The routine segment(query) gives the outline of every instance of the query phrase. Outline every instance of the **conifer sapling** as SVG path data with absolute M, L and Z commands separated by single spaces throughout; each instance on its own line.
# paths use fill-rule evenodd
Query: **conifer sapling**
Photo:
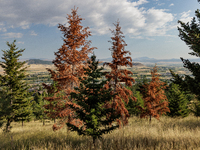
M 0 66 L 2 67 L 4 72 L 0 76 L 0 84 L 1 88 L 0 93 L 1 97 L 0 98 L 0 120 L 6 120 L 6 124 L 5 131 L 9 132 L 11 128 L 11 123 L 14 121 L 21 121 L 23 127 L 23 122 L 31 119 L 32 110 L 30 106 L 30 102 L 32 98 L 27 91 L 29 87 L 28 86 L 23 80 L 27 76 L 26 71 L 27 67 L 25 65 L 25 61 L 21 62 L 19 61 L 19 57 L 23 55 L 21 53 L 26 49 L 20 49 L 19 51 L 15 44 L 16 40 L 14 40 L 14 42 L 10 44 L 8 41 L 7 44 L 9 48 L 8 50 L 1 50 L 3 51 L 3 55 L 2 59 L 5 60 L 0 62 Z
M 140 93 L 143 95 L 144 104 L 144 108 L 143 108 L 139 106 L 137 107 L 142 111 L 140 116 L 141 118 L 149 116 L 150 117 L 149 121 L 151 122 L 151 117 L 156 117 L 154 118 L 159 119 L 160 115 L 164 114 L 162 113 L 166 114 L 166 112 L 170 112 L 169 108 L 168 107 L 168 101 L 164 90 L 166 87 L 165 83 L 159 80 L 160 75 L 157 72 L 157 67 L 155 64 L 155 66 L 151 72 L 152 78 L 151 82 L 149 83 L 144 84 L 143 92 Z
M 75 92 L 71 92 L 71 96 L 74 100 L 74 103 L 70 105 L 71 109 L 76 113 L 76 119 L 80 119 L 83 123 L 77 127 L 69 122 L 68 121 L 67 125 L 71 131 L 77 131 L 79 135 L 87 135 L 93 137 L 93 141 L 94 145 L 97 138 L 101 138 L 102 135 L 110 132 L 116 128 L 118 128 L 118 125 L 113 124 L 120 116 L 121 115 L 115 113 L 117 109 L 113 108 L 107 108 L 105 107 L 106 103 L 111 103 L 116 94 L 114 94 L 112 88 L 105 88 L 105 84 L 110 81 L 107 79 L 102 81 L 102 77 L 107 73 L 102 72 L 103 68 L 98 68 L 98 61 L 96 61 L 96 56 L 93 55 L 88 63 L 89 64 L 88 68 L 84 68 L 85 72 L 85 76 L 81 81 L 80 86 L 75 88 Z
M 58 118 L 60 119 L 58 123 L 53 125 L 53 129 L 56 130 L 62 127 L 67 121 L 71 121 L 74 115 L 67 103 L 73 101 L 69 96 L 72 91 L 74 91 L 74 87 L 79 86 L 79 77 L 84 77 L 84 72 L 83 67 L 88 65 L 86 63 L 89 58 L 88 54 L 92 53 L 94 47 L 90 47 L 91 41 L 86 40 L 90 36 L 92 32 L 88 31 L 89 27 L 84 28 L 81 24 L 82 19 L 77 13 L 77 9 L 74 8 L 67 18 L 69 26 L 64 26 L 66 25 L 59 24 L 58 28 L 62 31 L 64 36 L 63 41 L 64 42 L 61 48 L 55 53 L 56 57 L 53 61 L 54 67 L 55 65 L 56 70 L 48 69 L 55 84 L 50 85 L 43 84 L 48 91 L 49 95 L 54 95 L 50 97 L 45 97 L 45 100 L 49 101 L 50 104 L 46 105 L 45 104 L 46 112 L 50 118 Z
M 126 55 L 131 53 L 129 51 L 125 51 L 125 46 L 127 46 L 127 45 L 124 40 L 123 32 L 121 31 L 121 27 L 119 26 L 119 22 L 118 20 L 117 24 L 113 24 L 116 26 L 115 30 L 111 30 L 111 33 L 115 36 L 111 37 L 112 41 L 108 41 L 112 43 L 112 48 L 108 49 L 112 51 L 112 58 L 113 58 L 112 62 L 108 63 L 104 63 L 104 65 L 108 65 L 111 69 L 110 73 L 105 76 L 110 79 L 111 79 L 110 85 L 111 85 L 114 91 L 114 93 L 118 93 L 113 100 L 112 103 L 108 104 L 107 107 L 113 107 L 116 109 L 116 113 L 120 114 L 121 116 L 120 120 L 118 120 L 118 123 L 121 124 L 121 120 L 124 125 L 128 123 L 128 119 L 130 116 L 127 109 L 126 108 L 124 103 L 128 103 L 130 98 L 131 99 L 135 101 L 136 99 L 133 95 L 132 91 L 128 89 L 120 83 L 124 82 L 126 86 L 129 86 L 130 88 L 135 81 L 130 75 L 134 74 L 130 71 L 126 69 L 121 69 L 122 66 L 128 66 L 132 67 L 132 60 L 130 56 L 126 56 Z

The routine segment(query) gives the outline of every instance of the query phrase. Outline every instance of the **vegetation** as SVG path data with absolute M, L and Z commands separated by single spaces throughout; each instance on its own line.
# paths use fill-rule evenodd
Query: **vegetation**
M 80 136 L 74 132 L 68 132 L 65 127 L 56 132 L 52 131 L 52 126 L 53 122 L 46 123 L 45 127 L 38 121 L 34 122 L 26 123 L 22 129 L 21 124 L 13 122 L 14 126 L 11 133 L 7 134 L 3 134 L 0 130 L 0 149 L 3 150 L 13 149 L 18 150 L 22 150 L 33 149 L 42 150 L 46 149 L 51 150 L 61 150 L 65 149 L 72 150 L 96 150 L 94 149 L 103 150 L 115 150 L 119 149 L 128 150 L 141 150 L 168 149 L 187 150 L 189 149 L 198 150 L 200 146 L 200 121 L 195 117 L 191 115 L 187 117 L 182 119 L 173 118 L 165 116 L 161 116 L 159 123 L 156 119 L 152 119 L 151 125 L 146 119 L 141 119 L 137 117 L 130 117 L 128 125 L 121 128 L 113 131 L 112 133 L 103 135 L 101 141 L 97 140 L 95 147 L 93 146 L 91 137 Z
M 159 119 L 160 115 L 164 114 L 162 113 L 166 114 L 166 112 L 170 112 L 169 108 L 168 107 L 168 101 L 166 96 L 165 93 L 164 89 L 166 88 L 165 83 L 159 80 L 159 76 L 161 76 L 157 73 L 157 69 L 156 64 L 155 66 L 151 72 L 152 76 L 152 79 L 150 83 L 146 83 L 142 86 L 144 87 L 142 93 L 141 93 L 143 97 L 144 103 L 144 108 L 143 108 L 139 106 L 137 107 L 142 111 L 140 115 L 141 118 L 146 117 L 150 117 L 149 121 L 151 122 L 151 117 L 156 117 L 154 118 Z
M 187 75 L 181 76 L 177 74 L 175 74 L 172 70 L 171 72 L 173 77 L 173 81 L 175 84 L 179 84 L 182 89 L 182 90 L 186 91 L 188 90 L 192 93 L 196 95 L 199 100 L 200 100 L 200 92 L 199 94 L 200 88 L 200 84 L 199 86 L 200 78 L 200 67 L 199 63 L 191 62 L 189 61 L 191 60 L 181 58 L 185 68 L 189 70 L 191 72 L 192 76 Z M 192 52 L 188 53 L 193 56 L 200 57 L 200 40 L 199 36 L 200 30 L 200 23 L 199 25 L 200 19 L 200 13 L 198 9 L 195 13 L 196 16 L 198 21 L 198 23 L 196 22 L 196 18 L 194 17 L 191 22 L 192 23 L 185 23 L 181 21 L 179 21 L 179 23 L 181 26 L 182 27 L 178 27 L 179 32 L 179 36 L 189 47 L 192 51 Z
M 5 120 L 6 122 L 5 128 L 4 131 L 8 133 L 11 129 L 11 123 L 14 121 L 22 121 L 22 125 L 23 127 L 23 122 L 30 119 L 32 111 L 30 105 L 30 98 L 31 98 L 27 91 L 28 87 L 27 84 L 22 80 L 26 77 L 25 72 L 27 67 L 23 67 L 26 62 L 20 62 L 19 63 L 18 58 L 23 55 L 21 53 L 26 49 L 20 49 L 19 51 L 15 44 L 16 40 L 11 44 L 10 45 L 7 41 L 7 46 L 10 48 L 7 50 L 1 50 L 3 51 L 3 55 L 2 59 L 5 61 L 0 62 L 0 66 L 2 67 L 4 71 L 3 75 L 0 75 L 0 84 L 1 88 L 0 93 L 0 119 L 1 121 Z
M 197 117 L 200 116 L 200 96 L 199 92 L 200 88 L 199 84 L 200 78 L 199 74 L 200 65 L 181 58 L 187 73 L 184 69 L 178 70 L 173 65 L 169 71 L 169 66 L 159 66 L 160 74 L 157 71 L 158 67 L 155 65 L 150 73 L 149 71 L 152 66 L 141 66 L 137 68 L 133 67 L 133 63 L 130 56 L 125 56 L 131 52 L 125 50 L 126 43 L 118 21 L 115 25 L 115 30 L 111 30 L 113 36 L 110 41 L 112 45 L 110 49 L 112 53 L 112 61 L 104 63 L 104 67 L 100 67 L 95 55 L 93 55 L 89 60 L 89 56 L 96 47 L 90 47 L 91 41 L 86 40 L 91 34 L 88 27 L 84 28 L 81 24 L 82 19 L 77 13 L 77 9 L 74 8 L 68 18 L 68 26 L 60 24 L 58 27 L 64 35 L 62 47 L 55 53 L 56 57 L 53 61 L 54 68 L 48 69 L 49 75 L 45 74 L 27 74 L 26 62 L 19 62 L 18 58 L 24 50 L 16 48 L 15 41 L 11 44 L 7 43 L 10 49 L 2 52 L 4 61 L 0 62 L 4 72 L 0 76 L 0 127 L 5 123 L 5 127 L 0 133 L 0 149 L 93 149 L 186 149 L 198 149 L 200 146 L 199 122 Z M 188 54 L 200 57 L 199 25 L 193 17 L 191 24 L 178 21 L 182 26 L 178 28 L 181 39 L 194 51 Z M 200 22 L 200 13 L 197 9 L 196 16 Z M 46 81 L 43 84 L 44 88 L 38 87 L 41 81 Z M 11 128 L 11 122 L 15 125 L 12 132 L 9 132 Z M 24 121 L 29 121 L 33 119 L 35 120 L 24 125 Z M 43 126 L 38 124 L 38 120 L 43 121 Z M 176 74 L 178 71 L 182 72 L 183 76 Z M 34 63 L 40 63 L 40 60 L 33 60 Z M 149 118 L 150 124 L 143 117 Z M 170 71 L 173 79 L 170 81 Z M 19 128 L 19 121 L 23 123 Z M 90 136 L 94 139 L 92 140 L 86 136 Z M 159 122 L 151 118 L 159 119 Z M 29 82 L 32 87 L 28 87 Z M 167 112 L 168 116 L 163 116 Z M 182 116 L 179 118 L 174 118 L 177 116 Z M 168 98 L 170 103 L 168 106 Z M 74 133 L 75 130 L 78 134 Z
M 168 101 L 169 101 L 169 106 L 168 106 L 170 110 L 170 113 L 166 113 L 170 116 L 173 117 L 177 117 L 179 116 L 183 117 L 187 117 L 189 115 L 189 111 L 188 107 L 189 101 L 187 98 L 187 96 L 183 90 L 182 92 L 179 86 L 180 85 L 174 84 L 172 83 L 168 89 L 166 93 Z
M 44 97 L 47 97 L 47 95 L 46 91 L 43 90 L 41 86 L 38 91 L 35 91 L 34 95 L 34 99 L 32 100 L 31 105 L 33 110 L 34 120 L 40 120 L 44 123 L 42 124 L 45 125 L 45 120 L 50 118 L 47 117 L 47 114 L 45 112 L 45 108 L 43 106 L 47 104 L 47 101 L 44 100 Z
M 124 82 L 126 86 L 130 87 L 135 80 L 131 77 L 130 76 L 130 75 L 134 74 L 130 71 L 126 69 L 121 69 L 122 66 L 128 66 L 132 67 L 132 60 L 130 56 L 126 56 L 126 55 L 131 53 L 129 51 L 125 51 L 125 46 L 127 45 L 123 39 L 124 38 L 123 33 L 120 26 L 118 21 L 117 24 L 113 24 L 116 26 L 115 30 L 111 30 L 111 31 L 114 36 L 110 38 L 113 40 L 109 42 L 113 43 L 112 44 L 112 48 L 110 48 L 112 55 L 113 60 L 109 63 L 105 63 L 104 65 L 108 65 L 111 69 L 110 73 L 105 76 L 110 79 L 111 79 L 110 85 L 113 89 L 114 93 L 116 94 L 112 102 L 108 105 L 106 106 L 109 108 L 113 107 L 116 109 L 116 113 L 120 114 L 121 116 L 120 120 L 117 121 L 120 125 L 122 120 L 123 125 L 126 125 L 128 122 L 129 113 L 125 106 L 124 102 L 127 103 L 129 102 L 129 99 L 135 100 L 137 99 L 133 96 L 132 91 L 122 86 L 120 82 Z
M 49 69 L 48 70 L 51 75 L 52 80 L 57 83 L 55 88 L 53 84 L 49 85 L 43 84 L 46 89 L 47 89 L 49 94 L 54 95 L 51 97 L 45 97 L 45 100 L 51 102 L 45 106 L 46 109 L 53 110 L 53 109 L 56 111 L 47 111 L 49 117 L 56 118 L 60 119 L 59 123 L 54 125 L 54 131 L 60 128 L 67 122 L 72 121 L 73 111 L 72 112 L 67 103 L 73 100 L 69 97 L 70 93 L 74 91 L 74 87 L 79 86 L 79 78 L 82 78 L 84 76 L 84 72 L 83 68 L 86 64 L 87 59 L 89 59 L 88 55 L 93 51 L 94 47 L 90 48 L 91 41 L 87 41 L 87 39 L 91 34 L 88 27 L 84 28 L 81 24 L 82 19 L 77 13 L 77 9 L 73 8 L 71 14 L 67 18 L 69 26 L 67 28 L 65 25 L 59 24 L 58 28 L 62 31 L 64 35 L 63 42 L 64 42 L 61 48 L 55 53 L 56 57 L 53 61 L 56 71 Z
M 106 73 L 102 72 L 103 68 L 98 68 L 98 61 L 96 61 L 96 57 L 94 54 L 91 58 L 91 61 L 88 61 L 88 68 L 84 68 L 85 72 L 85 76 L 81 81 L 80 87 L 75 88 L 75 92 L 72 92 L 71 95 L 74 101 L 70 106 L 70 108 L 74 111 L 76 115 L 74 118 L 81 121 L 79 122 L 82 122 L 78 125 L 73 122 L 73 124 L 71 123 L 67 123 L 68 128 L 73 131 L 77 131 L 79 135 L 88 135 L 92 137 L 93 139 L 93 143 L 95 146 L 95 140 L 101 138 L 103 134 L 109 133 L 120 126 L 113 124 L 120 116 L 120 115 L 115 113 L 116 111 L 114 107 L 108 108 L 105 106 L 111 103 L 115 95 L 112 91 L 111 87 L 107 89 L 104 85 L 110 80 L 104 80 L 100 81 L 99 79 L 103 78 L 101 77 L 106 75 Z
M 144 103 L 141 93 L 138 91 L 137 91 L 132 95 L 138 100 L 134 100 L 130 99 L 129 100 L 128 104 L 125 104 L 126 108 L 128 111 L 130 115 L 139 116 L 141 114 L 141 110 L 140 110 L 137 108 L 138 106 L 143 108 L 144 107 Z

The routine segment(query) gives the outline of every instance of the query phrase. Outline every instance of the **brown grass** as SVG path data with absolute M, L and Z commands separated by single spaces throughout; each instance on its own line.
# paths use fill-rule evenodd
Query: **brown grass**
M 47 68 L 52 69 L 54 69 L 54 65 L 50 65 L 36 64 L 32 64 L 28 66 L 30 67 L 27 68 L 27 72 L 28 71 L 31 73 L 47 72 L 49 72 L 45 69 Z
M 43 72 L 49 72 L 45 69 L 47 68 L 51 69 L 55 69 L 54 65 L 47 65 L 39 64 L 35 64 L 27 65 L 27 64 L 24 66 L 29 66 L 27 69 L 27 70 L 29 74 Z M 0 74 L 3 74 L 3 70 L 0 66 Z
M 191 150 L 196 150 L 200 149 L 200 121 L 196 117 L 192 116 L 182 119 L 175 119 L 162 116 L 160 121 L 153 119 L 151 124 L 149 124 L 148 120 L 135 117 L 130 118 L 129 125 L 116 130 L 109 134 L 103 136 L 103 140 L 98 140 L 95 147 L 93 147 L 91 137 L 78 136 L 75 132 L 67 132 L 66 127 L 60 130 L 55 132 L 52 131 L 52 122 L 42 126 L 42 123 L 38 121 L 36 122 L 25 123 L 25 126 L 22 128 L 20 123 L 13 123 L 13 128 L 11 133 L 7 134 L 0 132 L 0 149 L 3 150 L 13 149 L 18 150 L 25 150 L 29 149 L 42 150 L 80 150 L 88 150 L 92 149 L 105 150 L 173 150 Z

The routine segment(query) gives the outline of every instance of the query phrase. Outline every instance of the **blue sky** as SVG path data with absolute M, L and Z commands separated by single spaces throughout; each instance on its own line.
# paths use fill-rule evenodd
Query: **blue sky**
M 66 15 L 71 13 L 71 9 L 75 6 L 79 7 L 78 13 L 83 19 L 82 24 L 84 27 L 88 26 L 93 35 L 88 39 L 92 41 L 92 46 L 99 48 L 95 52 L 98 59 L 111 57 L 111 52 L 108 50 L 112 45 L 108 42 L 112 36 L 110 30 L 115 28 L 113 24 L 119 19 L 122 30 L 125 36 L 125 40 L 127 44 L 126 50 L 130 50 L 132 58 L 143 57 L 147 57 L 159 59 L 180 58 L 194 58 L 187 53 L 191 51 L 178 36 L 177 23 L 178 20 L 185 22 L 191 21 L 191 18 L 195 16 L 195 12 L 200 6 L 197 0 L 30 0 L 0 0 L 0 49 L 4 50 L 8 49 L 6 41 L 12 42 L 15 38 L 17 41 L 17 47 L 21 48 L 25 48 L 22 58 L 33 58 L 54 59 L 55 57 L 54 53 L 60 48 L 63 43 L 62 38 L 62 32 L 57 28 L 58 23 L 65 24 L 67 23 Z M 2 56 L 2 52 L 0 52 L 0 56 Z

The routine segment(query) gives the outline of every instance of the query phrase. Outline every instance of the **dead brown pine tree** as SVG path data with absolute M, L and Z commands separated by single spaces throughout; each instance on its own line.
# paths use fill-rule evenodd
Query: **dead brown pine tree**
M 60 118 L 59 123 L 53 125 L 53 129 L 56 130 L 60 128 L 68 121 L 72 121 L 73 112 L 71 110 L 68 105 L 71 101 L 69 94 L 74 91 L 74 87 L 79 85 L 79 77 L 83 77 L 84 73 L 83 67 L 86 67 L 86 63 L 89 58 L 88 55 L 96 48 L 92 47 L 90 48 L 91 41 L 86 40 L 90 36 L 92 32 L 88 31 L 89 27 L 84 28 L 81 24 L 82 19 L 77 13 L 77 9 L 73 8 L 71 14 L 68 14 L 67 18 L 69 26 L 66 26 L 59 23 L 58 27 L 63 33 L 64 37 L 63 40 L 64 42 L 61 48 L 55 53 L 56 57 L 53 61 L 54 67 L 55 65 L 56 70 L 47 69 L 51 75 L 51 77 L 56 84 L 49 85 L 43 84 L 46 89 L 51 96 L 45 98 L 45 100 L 49 101 L 50 103 L 44 106 L 47 110 L 46 112 L 50 118 Z
M 110 73 L 106 75 L 107 78 L 111 78 L 111 85 L 106 85 L 112 87 L 114 91 L 114 93 L 118 93 L 113 100 L 112 104 L 106 104 L 106 107 L 113 107 L 117 110 L 116 114 L 117 113 L 121 114 L 121 119 L 117 121 L 119 122 L 117 123 L 121 124 L 121 120 L 123 125 L 125 125 L 128 123 L 128 119 L 130 116 L 127 109 L 126 110 L 124 102 L 127 103 L 129 102 L 129 99 L 136 100 L 136 99 L 133 95 L 132 91 L 124 87 L 120 82 L 124 82 L 126 86 L 132 86 L 132 83 L 136 81 L 131 77 L 129 76 L 133 74 L 132 72 L 127 70 L 128 69 L 122 69 L 120 68 L 124 66 L 128 66 L 132 67 L 132 60 L 130 56 L 125 56 L 128 54 L 132 54 L 128 51 L 125 51 L 125 46 L 127 46 L 127 45 L 124 40 L 123 31 L 122 33 L 121 28 L 119 25 L 119 21 L 115 24 L 115 30 L 111 30 L 111 31 L 114 36 L 110 38 L 113 41 L 108 41 L 112 43 L 112 48 L 108 49 L 112 51 L 112 56 L 113 60 L 109 63 L 104 63 L 104 65 L 108 65 L 111 69 Z
M 156 64 L 151 72 L 152 78 L 152 79 L 150 83 L 148 83 L 144 84 L 142 90 L 141 88 L 141 93 L 143 96 L 144 104 L 144 108 L 140 107 L 138 107 L 142 112 L 141 111 L 140 117 L 143 118 L 147 118 L 148 116 L 150 117 L 149 121 L 151 124 L 151 117 L 154 117 L 159 120 L 160 115 L 164 114 L 162 113 L 166 114 L 166 112 L 170 112 L 170 111 L 168 107 L 168 101 L 164 90 L 166 87 L 166 83 L 162 82 L 159 78 L 160 76 L 157 72 L 157 68 Z

